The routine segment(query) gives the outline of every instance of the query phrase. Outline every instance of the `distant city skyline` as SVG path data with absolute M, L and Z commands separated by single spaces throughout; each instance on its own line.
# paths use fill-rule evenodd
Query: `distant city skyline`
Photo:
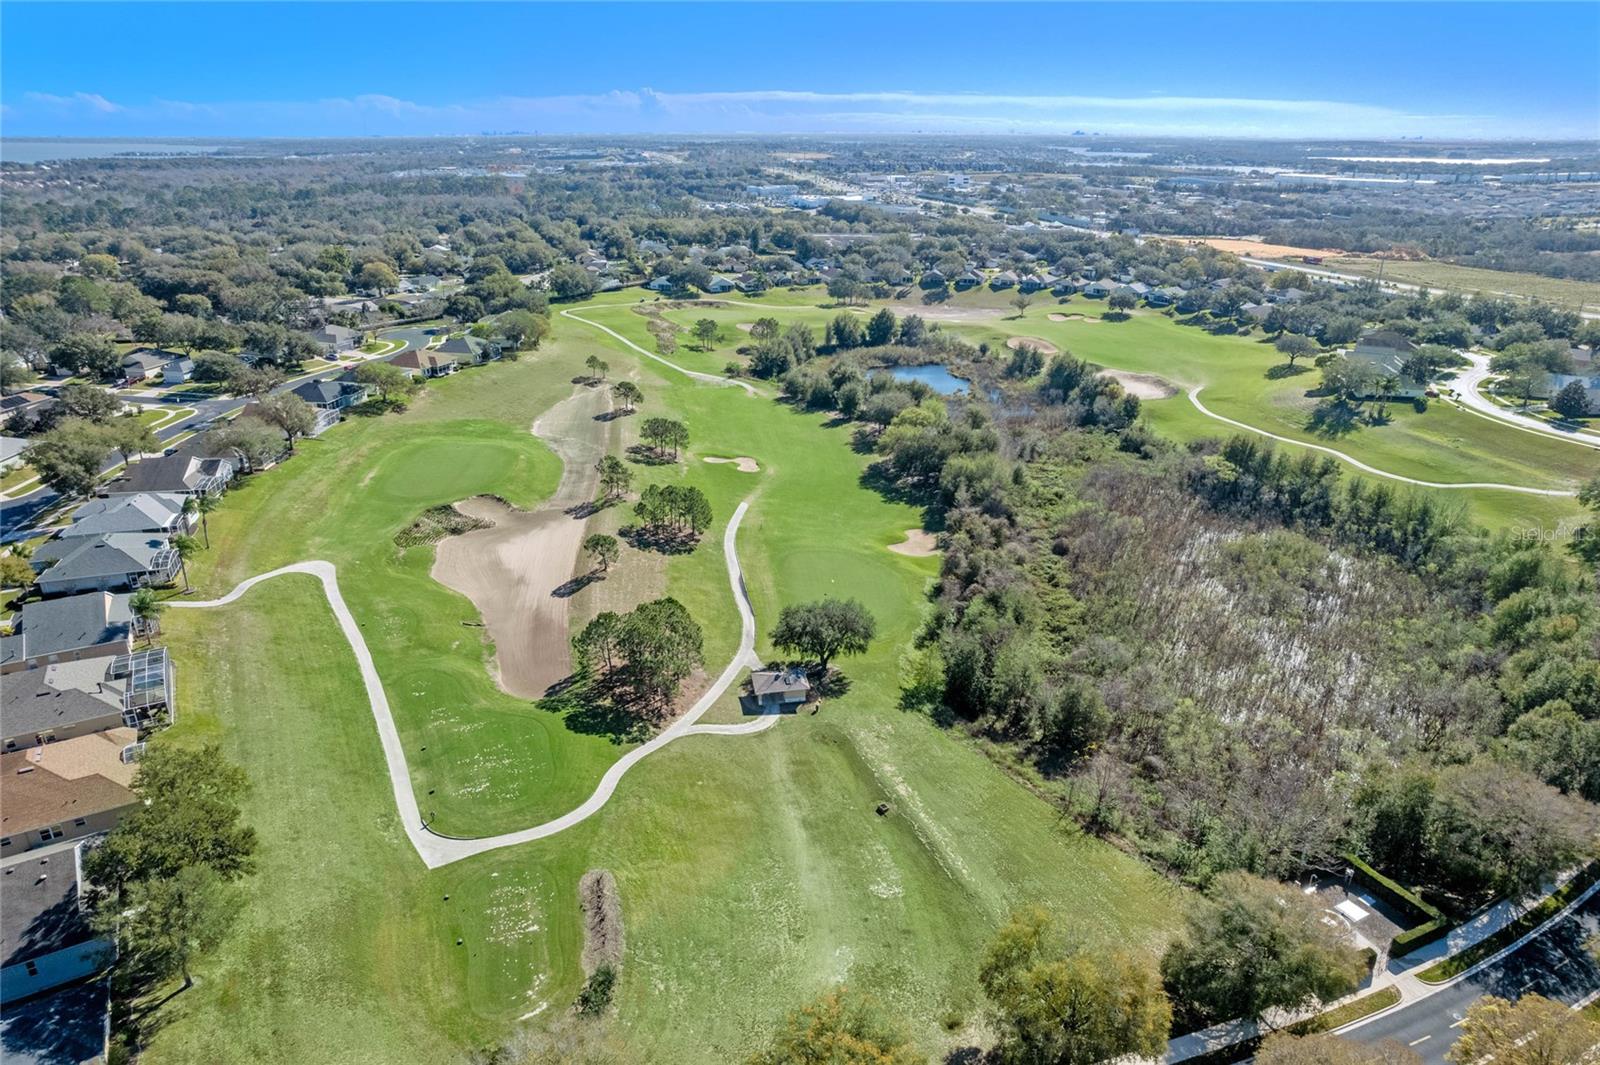
M 6 2 L 0 73 L 0 121 L 8 136 L 167 137 L 427 136 L 507 131 L 554 134 L 1009 133 L 1301 138 L 1600 139 L 1600 4 L 880 4 L 876 5 L 526 4 L 50 4 Z

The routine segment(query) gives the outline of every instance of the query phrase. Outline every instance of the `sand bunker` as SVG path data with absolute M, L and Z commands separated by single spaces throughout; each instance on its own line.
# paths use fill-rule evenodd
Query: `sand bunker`
M 1169 398 L 1177 394 L 1178 390 L 1174 385 L 1159 376 L 1125 371 L 1105 370 L 1098 375 L 1117 381 L 1127 393 L 1142 399 L 1152 400 Z
M 737 329 L 744 332 L 749 333 L 753 330 L 753 323 L 740 322 L 735 325 Z
M 1025 346 L 1030 347 L 1044 355 L 1052 355 L 1058 353 L 1058 348 L 1050 342 L 1042 338 L 1030 336 L 1012 336 L 1006 342 L 1006 346 L 1013 350 L 1017 350 Z
M 746 473 L 755 473 L 760 471 L 760 467 L 756 460 L 747 456 L 728 457 L 706 456 L 703 461 L 714 464 L 736 464 L 739 471 Z
M 937 539 L 935 535 L 922 529 L 909 529 L 905 531 L 906 539 L 900 543 L 889 545 L 889 550 L 904 555 L 916 557 L 930 556 L 938 553 Z
M 495 670 L 498 686 L 513 696 L 535 700 L 570 673 L 568 598 L 554 593 L 574 576 L 586 521 L 566 511 L 593 499 L 597 485 L 596 461 L 605 453 L 615 423 L 595 419 L 610 408 L 608 390 L 583 388 L 554 407 L 533 426 L 533 434 L 546 441 L 564 462 L 563 474 L 555 495 L 536 510 L 522 511 L 490 497 L 475 497 L 456 504 L 462 514 L 494 525 L 439 541 L 431 576 L 469 598 L 475 605 L 495 646 Z
M 936 304 L 930 305 L 907 303 L 889 303 L 889 308 L 899 316 L 916 315 L 927 321 L 971 322 L 975 321 L 996 320 L 1007 316 L 1010 312 L 1002 308 L 945 306 Z
M 1051 313 L 1047 316 L 1050 321 L 1055 322 L 1076 321 L 1081 322 L 1096 323 L 1101 320 L 1081 313 Z

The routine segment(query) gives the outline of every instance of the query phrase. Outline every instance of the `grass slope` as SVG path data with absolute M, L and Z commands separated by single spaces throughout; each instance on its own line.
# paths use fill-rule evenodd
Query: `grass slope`
M 525 431 L 538 412 L 569 393 L 586 353 L 601 351 L 617 372 L 635 373 L 647 396 L 644 413 L 671 413 L 691 425 L 693 454 L 679 466 L 640 468 L 646 478 L 681 477 L 707 490 L 721 526 L 740 497 L 756 496 L 739 543 L 759 621 L 769 628 L 779 604 L 837 591 L 866 599 L 881 624 L 873 652 L 844 664 L 852 691 L 757 737 L 689 737 L 638 765 L 601 813 L 566 834 L 427 873 L 400 835 L 373 726 L 347 651 L 312 581 L 286 577 L 221 610 L 166 615 L 184 693 L 180 721 L 162 743 L 219 738 L 255 781 L 247 817 L 262 832 L 261 873 L 247 883 L 239 933 L 201 967 L 201 982 L 160 1011 L 150 1062 L 300 1061 L 443 1062 L 568 1007 L 578 983 L 577 879 L 587 867 L 611 868 L 620 886 L 628 943 L 616 1022 L 641 1062 L 729 1060 L 747 1053 L 790 1010 L 840 979 L 873 989 L 909 1018 L 930 1053 L 960 1040 L 979 1016 L 974 959 L 1011 907 L 1043 901 L 1079 925 L 1087 939 L 1158 948 L 1174 924 L 1183 896 L 1124 853 L 1082 836 L 973 749 L 897 707 L 898 665 L 937 563 L 886 551 L 920 516 L 857 485 L 866 458 L 850 450 L 846 431 L 741 391 L 694 385 L 585 326 L 557 318 L 558 340 L 532 358 L 448 378 L 404 416 L 347 422 L 231 496 L 210 521 L 214 547 L 193 569 L 207 595 L 245 576 L 306 557 L 332 560 L 386 682 L 423 806 L 452 832 L 480 834 L 533 823 L 574 804 L 619 749 L 492 688 L 470 604 L 430 581 L 431 548 L 397 552 L 390 537 L 428 506 L 488 490 L 526 506 L 552 490 L 556 461 Z M 707 628 L 707 667 L 718 669 L 736 643 L 736 622 L 714 535 L 695 551 L 665 560 L 627 549 L 607 587 L 639 571 L 682 599 Z M 755 476 L 698 461 L 701 454 L 751 454 L 764 467 Z

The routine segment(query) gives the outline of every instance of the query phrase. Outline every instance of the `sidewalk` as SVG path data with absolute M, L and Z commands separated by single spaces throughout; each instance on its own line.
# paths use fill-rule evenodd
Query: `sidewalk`
M 1500 932 L 1580 873 L 1582 867 L 1561 873 L 1542 895 L 1520 900 L 1503 900 L 1482 910 L 1450 932 L 1446 937 L 1374 970 L 1373 976 L 1352 995 L 1311 1010 L 1273 1015 L 1270 1032 L 1327 1012 L 1361 997 L 1393 986 L 1401 995 L 1398 1002 L 1344 1027 L 1349 1027 L 1374 1017 L 1430 997 L 1523 946 L 1600 890 L 1600 881 L 1588 888 L 1557 913 L 1514 942 L 1451 979 L 1437 984 L 1424 983 L 1418 974 L 1436 962 L 1467 949 Z M 1264 1034 L 1260 1024 L 1252 1019 L 1236 1019 L 1171 1039 L 1160 1065 L 1169 1065 L 1252 1040 Z

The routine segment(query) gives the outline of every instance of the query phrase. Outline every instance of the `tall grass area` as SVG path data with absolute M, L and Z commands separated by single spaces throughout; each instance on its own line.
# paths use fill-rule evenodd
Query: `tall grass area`
M 494 688 L 472 604 L 430 579 L 431 547 L 396 548 L 391 537 L 428 507 L 484 491 L 530 506 L 553 490 L 559 463 L 527 430 L 539 413 L 569 394 L 586 355 L 597 352 L 646 390 L 645 414 L 671 414 L 690 425 L 691 452 L 679 466 L 641 468 L 642 479 L 683 478 L 708 492 L 718 520 L 697 551 L 666 560 L 663 580 L 705 626 L 707 671 L 718 671 L 737 642 L 737 623 L 720 555 L 720 530 L 740 498 L 754 499 L 738 545 L 763 634 L 782 604 L 836 593 L 862 598 L 878 617 L 879 638 L 870 654 L 841 662 L 851 690 L 756 737 L 692 736 L 639 763 L 601 813 L 560 836 L 426 872 L 400 831 L 369 709 L 352 661 L 314 581 L 296 576 L 265 584 L 227 609 L 170 612 L 165 620 L 180 672 L 180 723 L 158 742 L 220 740 L 255 782 L 245 815 L 261 834 L 260 873 L 247 881 L 238 931 L 199 971 L 199 984 L 159 1010 L 150 1062 L 459 1062 L 469 1050 L 564 1013 L 578 992 L 581 940 L 576 883 L 586 868 L 611 868 L 619 884 L 627 943 L 615 1023 L 636 1061 L 736 1060 L 754 1048 L 786 1013 L 840 980 L 872 990 L 908 1020 L 928 1053 L 971 1040 L 981 1007 L 974 968 L 983 944 L 1013 907 L 1044 902 L 1073 923 L 1087 940 L 1158 950 L 1177 921 L 1184 896 L 1128 855 L 1083 835 L 974 749 L 898 706 L 899 671 L 938 561 L 887 552 L 922 515 L 859 486 L 867 457 L 851 450 L 847 430 L 739 390 L 694 384 L 584 325 L 556 317 L 557 338 L 534 356 L 436 381 L 407 414 L 348 421 L 232 494 L 210 520 L 213 549 L 192 567 L 202 595 L 220 594 L 242 578 L 303 558 L 328 559 L 374 654 L 401 731 L 421 807 L 444 832 L 475 836 L 538 823 L 577 804 L 620 748 Z M 761 474 L 701 462 L 703 454 L 754 456 Z M 616 577 L 662 564 L 626 549 Z M 612 328 L 637 314 L 602 311 Z

